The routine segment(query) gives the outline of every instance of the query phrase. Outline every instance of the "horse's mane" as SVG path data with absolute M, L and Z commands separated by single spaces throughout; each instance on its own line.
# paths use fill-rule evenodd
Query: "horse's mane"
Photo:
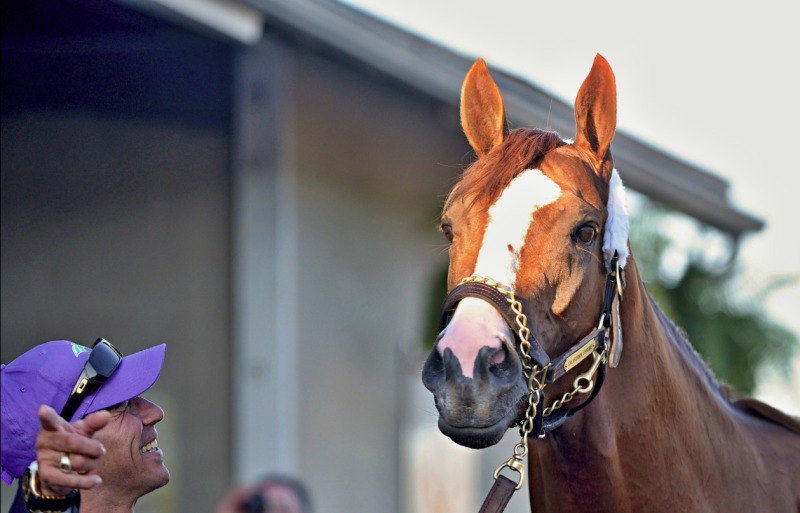
M 748 415 L 757 417 L 785 428 L 800 435 L 800 417 L 793 417 L 773 407 L 754 398 L 748 397 L 736 399 L 736 395 L 732 388 L 727 384 L 718 380 L 705 361 L 696 351 L 682 330 L 673 323 L 660 308 L 650 293 L 647 291 L 648 299 L 656 312 L 662 326 L 669 337 L 687 357 L 693 367 L 697 369 L 710 387 L 719 393 L 722 400 L 736 409 Z
M 448 204 L 460 198 L 476 198 L 479 194 L 487 200 L 487 204 L 492 204 L 515 177 L 523 171 L 532 167 L 548 152 L 555 148 L 566 144 L 556 132 L 537 129 L 518 128 L 510 132 L 503 142 L 465 170 L 460 180 L 453 189 L 447 202 Z
M 689 340 L 684 331 L 675 324 L 662 310 L 645 286 L 646 293 L 651 304 L 659 319 L 660 323 L 671 341 L 672 340 L 687 357 L 691 363 L 698 371 L 712 389 L 718 391 L 722 398 L 730 403 L 732 391 L 729 385 L 720 382 L 703 358 L 696 350 Z

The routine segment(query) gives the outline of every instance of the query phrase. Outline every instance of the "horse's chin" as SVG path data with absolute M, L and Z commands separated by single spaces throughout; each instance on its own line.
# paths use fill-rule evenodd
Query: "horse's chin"
M 492 446 L 498 443 L 503 437 L 506 431 L 513 426 L 516 419 L 516 411 L 510 411 L 507 415 L 494 424 L 486 427 L 464 427 L 454 426 L 450 424 L 440 415 L 438 425 L 441 432 L 456 443 L 463 446 L 475 449 L 480 449 Z

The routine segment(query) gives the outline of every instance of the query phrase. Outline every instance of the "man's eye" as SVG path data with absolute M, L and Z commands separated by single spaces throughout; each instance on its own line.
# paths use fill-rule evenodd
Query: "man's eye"
M 116 411 L 123 411 L 127 409 L 130 403 L 130 401 L 125 401 L 118 403 L 107 408 L 106 409 L 113 412 Z
M 583 225 L 575 231 L 573 235 L 573 239 L 577 242 L 585 244 L 590 244 L 594 239 L 596 235 L 597 231 L 595 227 L 591 225 Z
M 440 229 L 449 242 L 452 243 L 453 239 L 453 232 L 452 227 L 451 225 L 446 223 L 442 223 L 440 227 Z

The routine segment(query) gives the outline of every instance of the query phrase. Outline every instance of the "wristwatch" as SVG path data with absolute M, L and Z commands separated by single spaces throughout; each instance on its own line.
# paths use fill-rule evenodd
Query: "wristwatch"
M 80 495 L 78 489 L 72 490 L 68 495 L 46 495 L 41 493 L 41 489 L 38 474 L 38 462 L 34 460 L 28 468 L 23 476 L 20 480 L 22 491 L 27 509 L 32 513 L 61 513 L 71 511 L 73 507 L 76 507 L 76 512 L 80 504 Z

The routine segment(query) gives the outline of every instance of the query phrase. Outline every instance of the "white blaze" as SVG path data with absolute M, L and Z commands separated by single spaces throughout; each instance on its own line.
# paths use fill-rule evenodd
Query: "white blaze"
M 556 201 L 561 193 L 560 187 L 538 169 L 528 169 L 513 179 L 489 210 L 489 217 L 475 268 L 474 274 L 491 278 L 513 288 L 518 269 L 519 259 L 534 212 L 540 208 Z
M 474 274 L 491 278 L 513 288 L 518 268 L 520 255 L 535 211 L 556 201 L 561 193 L 561 188 L 538 169 L 528 169 L 513 179 L 488 211 L 489 217 L 475 268 Z M 499 348 L 503 339 L 513 339 L 513 335 L 497 310 L 489 302 L 479 299 L 467 298 L 460 302 L 451 321 L 437 346 L 440 353 L 444 354 L 445 349 L 450 348 L 459 361 L 463 375 L 468 378 L 472 378 L 476 358 L 480 349 L 485 346 Z

